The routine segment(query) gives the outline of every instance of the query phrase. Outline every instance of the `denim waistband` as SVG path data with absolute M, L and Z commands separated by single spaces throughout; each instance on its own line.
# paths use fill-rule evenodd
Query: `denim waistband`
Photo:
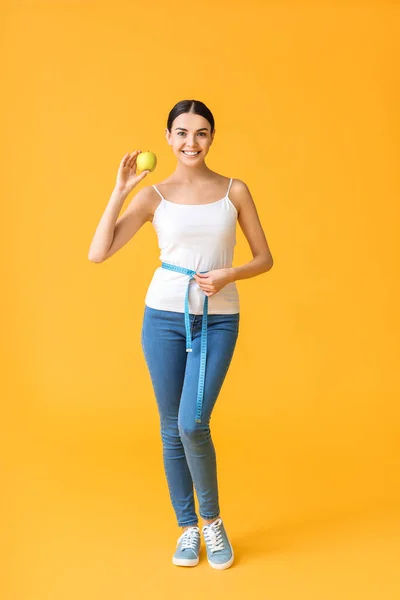
M 205 294 L 204 301 L 201 338 L 201 350 L 199 374 L 198 390 L 196 408 L 195 422 L 201 423 L 202 410 L 204 393 L 204 387 L 205 373 L 207 354 L 207 335 L 208 313 L 208 296 Z M 173 271 L 179 272 L 189 276 L 185 297 L 184 305 L 185 313 L 186 345 L 186 352 L 192 352 L 192 343 L 190 330 L 189 307 L 189 285 L 191 280 L 197 272 L 197 271 L 174 265 L 162 262 L 162 268 Z M 206 273 L 209 271 L 204 271 L 200 273 Z

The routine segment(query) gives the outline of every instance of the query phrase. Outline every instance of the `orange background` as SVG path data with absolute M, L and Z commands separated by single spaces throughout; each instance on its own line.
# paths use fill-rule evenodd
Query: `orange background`
M 3 400 L 1 407 L 3 595 L 4 600 L 174 598 L 189 591 L 191 599 L 215 594 L 222 598 L 336 600 L 398 597 L 400 585 L 395 573 L 399 551 L 399 238 L 399 7 L 398 3 L 182 2 L 8 2 L 1 8 L 3 59 L 3 176 L 2 263 Z M 160 257 L 155 233 L 149 223 L 117 254 L 101 265 L 88 262 L 88 248 L 115 182 L 119 161 L 127 151 L 152 149 L 158 156 L 158 167 L 141 186 L 160 182 L 176 167 L 164 134 L 168 112 L 179 99 L 199 98 L 211 108 L 216 121 L 216 137 L 206 163 L 221 174 L 245 180 L 252 193 L 276 264 L 268 274 L 237 282 L 241 301 L 241 331 L 234 359 L 212 416 L 212 431 L 218 459 L 221 510 L 237 559 L 226 573 L 211 570 L 203 554 L 197 569 L 178 569 L 170 563 L 179 531 L 164 478 L 158 412 L 139 341 L 145 294 Z M 251 260 L 250 249 L 238 225 L 235 267 Z

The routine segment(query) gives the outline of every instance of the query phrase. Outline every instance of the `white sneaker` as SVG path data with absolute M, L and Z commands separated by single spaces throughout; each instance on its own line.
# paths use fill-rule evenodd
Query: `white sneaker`
M 192 526 L 185 530 L 178 539 L 177 543 L 177 547 L 172 560 L 173 564 L 179 566 L 196 566 L 199 562 L 200 540 L 200 530 L 198 526 Z
M 216 569 L 226 569 L 230 567 L 234 559 L 233 549 L 228 538 L 222 519 L 219 516 L 215 521 L 208 525 L 203 526 L 202 531 L 205 539 L 208 561 L 211 566 Z

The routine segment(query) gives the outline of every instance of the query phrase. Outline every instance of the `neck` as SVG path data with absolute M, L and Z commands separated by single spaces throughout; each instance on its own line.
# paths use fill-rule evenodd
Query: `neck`
M 209 178 L 214 172 L 208 168 L 204 161 L 203 162 L 193 167 L 187 166 L 179 162 L 173 174 L 173 177 L 182 181 L 190 184 L 195 183 L 200 180 L 204 180 L 205 178 Z

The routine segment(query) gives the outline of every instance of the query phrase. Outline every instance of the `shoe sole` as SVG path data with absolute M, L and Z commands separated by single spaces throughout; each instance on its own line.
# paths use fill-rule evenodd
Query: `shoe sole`
M 179 566 L 196 566 L 199 562 L 199 557 L 198 557 L 194 559 L 180 559 L 173 556 L 172 561 L 174 565 Z

